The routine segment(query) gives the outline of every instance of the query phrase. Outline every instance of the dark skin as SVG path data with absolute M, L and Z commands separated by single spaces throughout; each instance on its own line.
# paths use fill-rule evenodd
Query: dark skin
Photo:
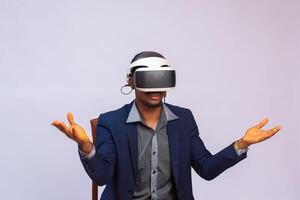
M 154 130 L 155 130 L 157 124 L 159 120 L 162 108 L 162 98 L 166 96 L 166 92 L 144 92 L 137 90 L 135 90 L 135 102 L 141 116 L 146 124 Z M 133 78 L 129 78 L 128 81 L 128 86 L 130 86 L 133 90 L 134 88 L 134 83 Z
M 135 98 L 136 105 L 145 123 L 154 130 L 155 130 L 156 127 L 159 120 L 162 108 L 162 100 L 166 93 L 167 92 L 143 92 L 136 90 L 135 89 L 136 100 Z
M 135 89 L 135 101 L 138 109 L 144 121 L 147 125 L 153 129 L 155 129 L 159 120 L 162 107 L 162 100 L 166 93 L 167 92 L 143 92 Z M 74 121 L 73 115 L 69 112 L 67 116 L 70 125 L 68 126 L 63 122 L 56 120 L 52 122 L 52 125 L 59 129 L 63 133 L 68 137 L 77 143 L 82 151 L 87 154 L 91 152 L 93 148 L 93 144 L 90 140 L 84 129 Z M 269 122 L 268 118 L 264 118 L 261 122 L 254 126 L 249 128 L 244 135 L 240 139 L 236 141 L 234 145 L 235 149 L 245 149 L 249 146 L 253 144 L 261 142 L 271 137 L 277 133 L 281 129 L 281 125 L 267 130 L 262 130 L 263 126 L 264 126 Z M 133 87 L 133 83 L 132 79 L 128 79 L 128 85 Z

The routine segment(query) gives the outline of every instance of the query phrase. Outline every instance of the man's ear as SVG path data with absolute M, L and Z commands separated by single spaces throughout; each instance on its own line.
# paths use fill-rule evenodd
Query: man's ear
M 127 82 L 128 86 L 130 86 L 133 90 L 134 88 L 134 82 L 133 77 L 128 77 Z

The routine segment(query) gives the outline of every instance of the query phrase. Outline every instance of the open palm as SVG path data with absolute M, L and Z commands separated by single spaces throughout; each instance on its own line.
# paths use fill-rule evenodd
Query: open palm
M 268 130 L 262 130 L 263 126 L 265 126 L 268 122 L 269 121 L 266 117 L 265 119 L 255 126 L 252 127 L 248 129 L 242 139 L 243 141 L 249 145 L 261 142 L 271 137 L 277 133 L 281 128 L 281 126 L 279 126 L 272 128 Z
M 75 141 L 76 142 L 80 145 L 85 144 L 90 142 L 90 140 L 84 129 L 81 126 L 74 122 L 74 118 L 72 114 L 71 112 L 67 113 L 67 117 L 70 124 L 70 126 L 67 126 L 64 122 L 58 121 L 56 120 L 52 122 L 52 125 L 56 127 L 57 128 L 68 137 Z

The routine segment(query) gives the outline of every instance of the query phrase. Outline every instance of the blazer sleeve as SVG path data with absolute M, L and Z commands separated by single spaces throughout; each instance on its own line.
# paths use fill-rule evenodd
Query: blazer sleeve
M 113 175 L 116 161 L 116 156 L 115 143 L 111 131 L 109 127 L 109 119 L 105 118 L 105 116 L 100 116 L 97 123 L 96 134 L 96 141 L 94 145 L 96 151 L 95 155 L 90 158 L 86 158 L 79 153 L 80 158 L 85 170 L 89 176 L 96 184 L 100 186 L 104 185 L 111 180 Z
M 190 120 L 191 154 L 191 158 L 192 166 L 198 175 L 206 180 L 211 180 L 218 176 L 224 171 L 247 157 L 247 153 L 240 156 L 236 153 L 233 143 L 228 146 L 214 155 L 211 154 L 206 148 L 203 142 L 199 136 L 198 128 L 194 118 L 190 110 L 189 111 Z

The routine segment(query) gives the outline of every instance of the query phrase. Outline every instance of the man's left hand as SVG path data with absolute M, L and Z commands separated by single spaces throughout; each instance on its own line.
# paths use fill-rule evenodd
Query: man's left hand
M 238 149 L 247 149 L 250 145 L 261 142 L 271 137 L 277 133 L 281 128 L 281 126 L 279 126 L 272 128 L 268 130 L 262 130 L 262 127 L 266 125 L 268 122 L 269 121 L 268 118 L 266 118 L 263 120 L 258 124 L 248 129 L 245 134 L 240 140 L 236 141 L 235 146 Z

